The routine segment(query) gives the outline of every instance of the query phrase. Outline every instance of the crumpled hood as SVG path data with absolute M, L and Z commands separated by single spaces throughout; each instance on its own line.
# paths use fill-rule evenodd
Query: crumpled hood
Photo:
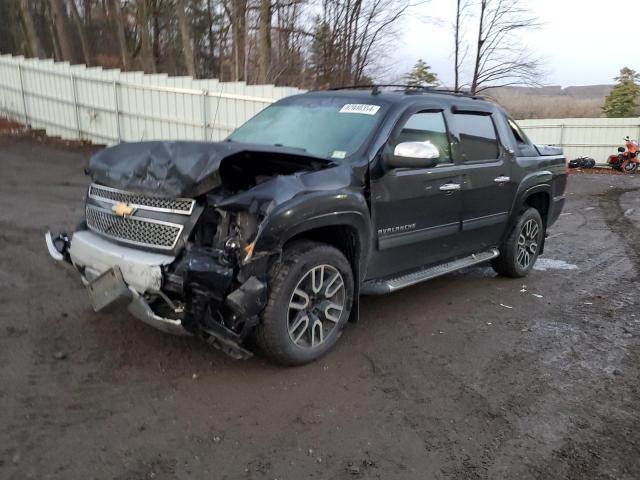
M 93 181 L 107 186 L 136 192 L 152 196 L 173 197 L 196 197 L 222 184 L 219 171 L 224 159 L 243 152 L 258 152 L 275 156 L 294 159 L 298 162 L 318 163 L 319 162 L 332 163 L 315 157 L 308 156 L 298 150 L 285 148 L 227 142 L 146 141 L 148 142 L 124 143 L 103 150 L 92 156 L 89 163 L 88 172 Z

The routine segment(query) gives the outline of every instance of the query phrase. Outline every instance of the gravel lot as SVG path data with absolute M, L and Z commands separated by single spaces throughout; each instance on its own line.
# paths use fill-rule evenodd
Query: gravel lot
M 484 265 L 416 286 L 387 297 L 363 298 L 360 324 L 349 325 L 336 350 L 315 365 L 286 369 L 267 364 L 261 357 L 239 363 L 195 340 L 166 336 L 124 314 L 94 314 L 77 276 L 54 263 L 47 254 L 42 235 L 49 228 L 71 230 L 81 215 L 86 181 L 82 172 L 90 150 L 51 145 L 29 138 L 0 137 L 0 478 L 20 479 L 306 479 L 500 479 L 636 479 L 640 478 L 640 310 L 638 306 L 640 259 L 640 176 L 571 175 L 566 212 L 552 229 L 540 268 L 523 282 L 497 277 Z

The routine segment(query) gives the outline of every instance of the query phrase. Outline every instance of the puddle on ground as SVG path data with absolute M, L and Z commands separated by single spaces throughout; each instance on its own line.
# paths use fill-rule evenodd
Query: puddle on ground
M 579 267 L 573 264 L 570 264 L 562 260 L 553 259 L 549 258 L 538 258 L 532 269 L 540 271 L 553 270 L 575 270 Z

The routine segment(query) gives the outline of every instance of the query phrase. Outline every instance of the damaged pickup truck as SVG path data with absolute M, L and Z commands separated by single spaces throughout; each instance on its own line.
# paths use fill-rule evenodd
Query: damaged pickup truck
M 100 151 L 90 159 L 88 171 L 92 181 L 87 191 L 85 217 L 73 233 L 46 234 L 49 253 L 57 260 L 70 263 L 80 274 L 96 311 L 125 305 L 133 316 L 164 331 L 197 336 L 238 359 L 252 356 L 246 341 L 251 335 L 269 358 L 293 366 L 318 359 L 336 343 L 347 320 L 357 321 L 359 296 L 388 293 L 487 260 L 499 274 L 511 277 L 526 276 L 543 250 L 546 231 L 562 210 L 567 179 L 566 161 L 559 148 L 535 146 L 503 109 L 479 97 L 415 88 L 368 88 L 304 93 L 278 101 L 241 126 L 222 143 L 162 142 L 125 143 Z

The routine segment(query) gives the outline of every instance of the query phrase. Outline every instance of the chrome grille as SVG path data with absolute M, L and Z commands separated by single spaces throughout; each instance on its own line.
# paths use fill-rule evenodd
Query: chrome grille
M 153 248 L 170 250 L 174 248 L 183 229 L 182 225 L 137 217 L 122 217 L 113 214 L 109 211 L 88 205 L 86 209 L 86 218 L 87 226 L 92 230 L 103 235 L 126 243 Z
M 192 213 L 195 204 L 195 200 L 182 198 L 167 198 L 147 196 L 95 184 L 91 184 L 89 191 L 89 197 L 101 201 L 111 203 L 125 203 L 138 209 L 148 210 L 189 215 Z

